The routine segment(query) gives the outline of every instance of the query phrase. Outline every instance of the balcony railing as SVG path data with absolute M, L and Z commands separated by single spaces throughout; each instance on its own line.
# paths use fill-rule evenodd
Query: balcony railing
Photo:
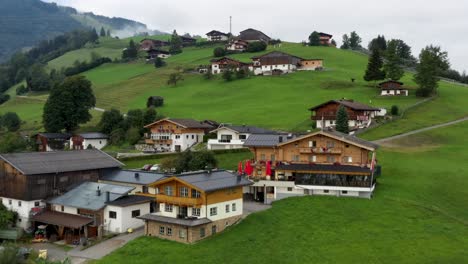
M 200 198 L 179 197 L 174 196 L 170 196 L 163 194 L 157 194 L 153 196 L 155 196 L 158 203 L 165 203 L 177 205 L 192 206 L 199 206 L 203 204 L 203 200 Z
M 328 186 L 333 186 L 354 187 L 367 187 L 367 188 L 371 187 L 371 176 L 358 176 L 336 175 L 299 175 L 301 176 L 296 176 L 295 181 L 295 185 L 305 185 Z M 375 183 L 375 178 L 372 182 Z
M 208 144 L 237 144 L 242 145 L 244 142 L 244 140 L 228 139 L 209 139 L 208 142 Z
M 318 154 L 340 154 L 342 153 L 342 149 L 340 148 L 331 148 L 319 147 L 315 147 L 313 148 L 300 148 L 299 151 L 300 153 L 307 154 L 315 153 Z

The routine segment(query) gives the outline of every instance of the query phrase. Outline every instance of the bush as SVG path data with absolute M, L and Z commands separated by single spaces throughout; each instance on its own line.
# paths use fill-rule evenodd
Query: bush
M 0 105 L 6 102 L 10 99 L 10 95 L 6 94 L 0 94 Z
M 236 78 L 238 79 L 242 79 L 246 77 L 247 77 L 247 73 L 245 69 L 239 69 L 239 71 L 236 71 Z
M 72 67 L 69 67 L 65 69 L 64 74 L 66 76 L 70 76 L 78 74 L 89 70 L 98 67 L 103 64 L 106 63 L 111 63 L 112 61 L 111 59 L 106 57 L 101 57 L 103 58 L 95 58 L 92 62 L 88 63 L 84 61 L 85 62 L 80 62 L 76 61 Z
M 2 116 L 1 121 L 2 126 L 3 126 L 10 132 L 14 132 L 20 129 L 21 121 L 18 115 L 14 112 L 8 112 Z
M 212 69 L 209 69 L 206 71 L 207 72 L 203 74 L 203 77 L 207 80 L 209 80 L 213 79 L 214 76 L 211 70 Z
M 432 90 L 431 89 L 419 88 L 416 91 L 416 96 L 419 97 L 428 97 L 432 94 Z
M 125 138 L 125 132 L 122 128 L 118 128 L 114 130 L 110 133 L 110 143 L 113 145 L 120 145 L 124 142 Z
M 152 96 L 148 98 L 147 103 L 147 108 L 154 107 L 159 107 L 163 106 L 164 102 L 164 98 L 160 96 Z
M 258 41 L 254 42 L 250 42 L 247 47 L 247 52 L 258 52 L 266 50 L 267 46 L 267 44 L 265 42 L 261 41 Z
M 155 68 L 160 68 L 166 66 L 166 62 L 161 58 L 160 57 L 156 57 L 155 62 L 154 60 L 154 64 Z
M 393 105 L 391 108 L 391 113 L 393 116 L 397 116 L 399 112 L 399 109 L 397 105 Z
M 233 80 L 233 74 L 232 70 L 228 69 L 225 69 L 225 70 L 222 75 L 222 77 L 225 81 L 229 82 Z
M 126 136 L 126 141 L 131 145 L 137 144 L 141 137 L 140 133 L 139 128 L 135 127 L 132 127 L 127 131 Z
M 27 93 L 28 92 L 28 88 L 24 85 L 20 85 L 20 86 L 16 88 L 16 94 L 18 95 L 22 95 Z
M 226 50 L 224 48 L 218 47 L 216 48 L 215 48 L 213 52 L 215 58 L 216 57 L 222 57 L 226 55 Z

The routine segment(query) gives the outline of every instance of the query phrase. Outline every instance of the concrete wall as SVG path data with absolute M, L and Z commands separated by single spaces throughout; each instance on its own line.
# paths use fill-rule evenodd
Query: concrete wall
M 106 206 L 104 213 L 104 226 L 106 231 L 117 233 L 121 233 L 125 232 L 130 228 L 134 228 L 132 229 L 138 228 L 144 225 L 144 221 L 140 219 L 132 217 L 132 211 L 136 210 L 140 210 L 140 216 L 150 213 L 150 203 L 144 203 L 125 207 L 111 206 Z M 110 210 L 116 212 L 117 214 L 115 219 L 109 217 Z

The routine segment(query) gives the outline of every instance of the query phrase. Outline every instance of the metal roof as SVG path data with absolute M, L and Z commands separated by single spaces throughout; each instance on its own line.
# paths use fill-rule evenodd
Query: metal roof
M 214 191 L 222 189 L 250 185 L 254 183 L 244 177 L 239 176 L 233 173 L 223 170 L 214 170 L 210 172 L 206 171 L 192 172 L 180 174 L 175 177 L 190 184 L 206 192 Z
M 155 200 L 155 198 L 151 197 L 135 195 L 128 195 L 121 197 L 113 201 L 105 203 L 108 205 L 123 207 L 139 204 L 146 203 L 148 203 Z
M 175 218 L 161 216 L 153 214 L 147 214 L 136 218 L 145 220 L 159 222 L 173 224 L 192 227 L 195 226 L 203 225 L 209 223 L 213 222 L 212 221 L 206 218 L 187 219 Z
M 342 99 L 338 100 L 331 100 L 321 104 L 314 107 L 309 108 L 310 111 L 314 111 L 316 109 L 328 104 L 332 103 L 336 103 L 355 110 L 362 111 L 380 111 L 380 109 L 366 105 L 362 103 L 356 102 L 352 100 Z
M 146 185 L 157 181 L 165 176 L 166 174 L 149 172 L 137 170 L 125 170 L 115 169 L 117 170 L 112 170 L 104 172 L 104 173 L 100 180 L 106 181 L 117 182 L 128 183 L 142 185 Z
M 87 217 L 83 216 L 64 213 L 53 211 L 46 211 L 32 217 L 33 221 L 55 225 L 68 227 L 76 229 L 80 228 L 94 221 L 92 218 Z
M 108 135 L 98 132 L 87 132 L 85 133 L 81 133 L 78 135 L 86 139 L 107 139 L 109 138 Z
M 293 134 L 289 135 L 285 134 L 252 134 L 245 140 L 244 145 L 246 147 L 250 147 L 248 146 L 255 147 L 273 147 L 280 143 L 296 138 L 299 135 Z
M 48 203 L 83 209 L 93 210 L 94 211 L 99 210 L 105 206 L 107 202 L 111 202 L 116 200 L 121 197 L 126 195 L 135 188 L 133 187 L 124 186 L 92 182 L 84 182 L 66 193 L 58 197 L 52 199 L 48 201 Z M 107 201 L 107 192 L 109 192 L 109 201 Z M 98 196 L 98 189 L 100 193 Z
M 57 151 L 53 152 L 40 152 L 20 153 L 0 154 L 0 158 L 10 164 L 22 173 L 26 175 L 31 175 L 55 173 L 78 171 L 113 168 L 124 166 L 125 165 L 109 155 L 99 150 L 93 149 L 91 150 Z
M 165 118 L 152 123 L 145 126 L 145 128 L 147 128 L 164 121 L 168 121 L 176 124 L 186 128 L 200 128 L 204 129 L 213 128 L 212 126 L 196 120 L 192 119 L 183 119 L 169 118 Z
M 71 136 L 71 134 L 67 133 L 39 133 L 36 135 L 39 135 L 48 139 L 69 139 Z
M 300 171 L 321 172 L 325 171 L 334 172 L 342 172 L 370 174 L 371 172 L 370 168 L 350 165 L 335 165 L 329 164 L 331 165 L 321 164 L 279 164 L 276 168 L 276 170 L 283 170 Z

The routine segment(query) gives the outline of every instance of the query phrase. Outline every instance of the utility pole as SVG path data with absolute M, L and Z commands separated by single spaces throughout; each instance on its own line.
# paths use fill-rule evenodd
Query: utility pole
M 230 26 L 229 24 L 230 30 L 229 32 L 232 36 L 232 16 L 229 17 L 230 21 Z

